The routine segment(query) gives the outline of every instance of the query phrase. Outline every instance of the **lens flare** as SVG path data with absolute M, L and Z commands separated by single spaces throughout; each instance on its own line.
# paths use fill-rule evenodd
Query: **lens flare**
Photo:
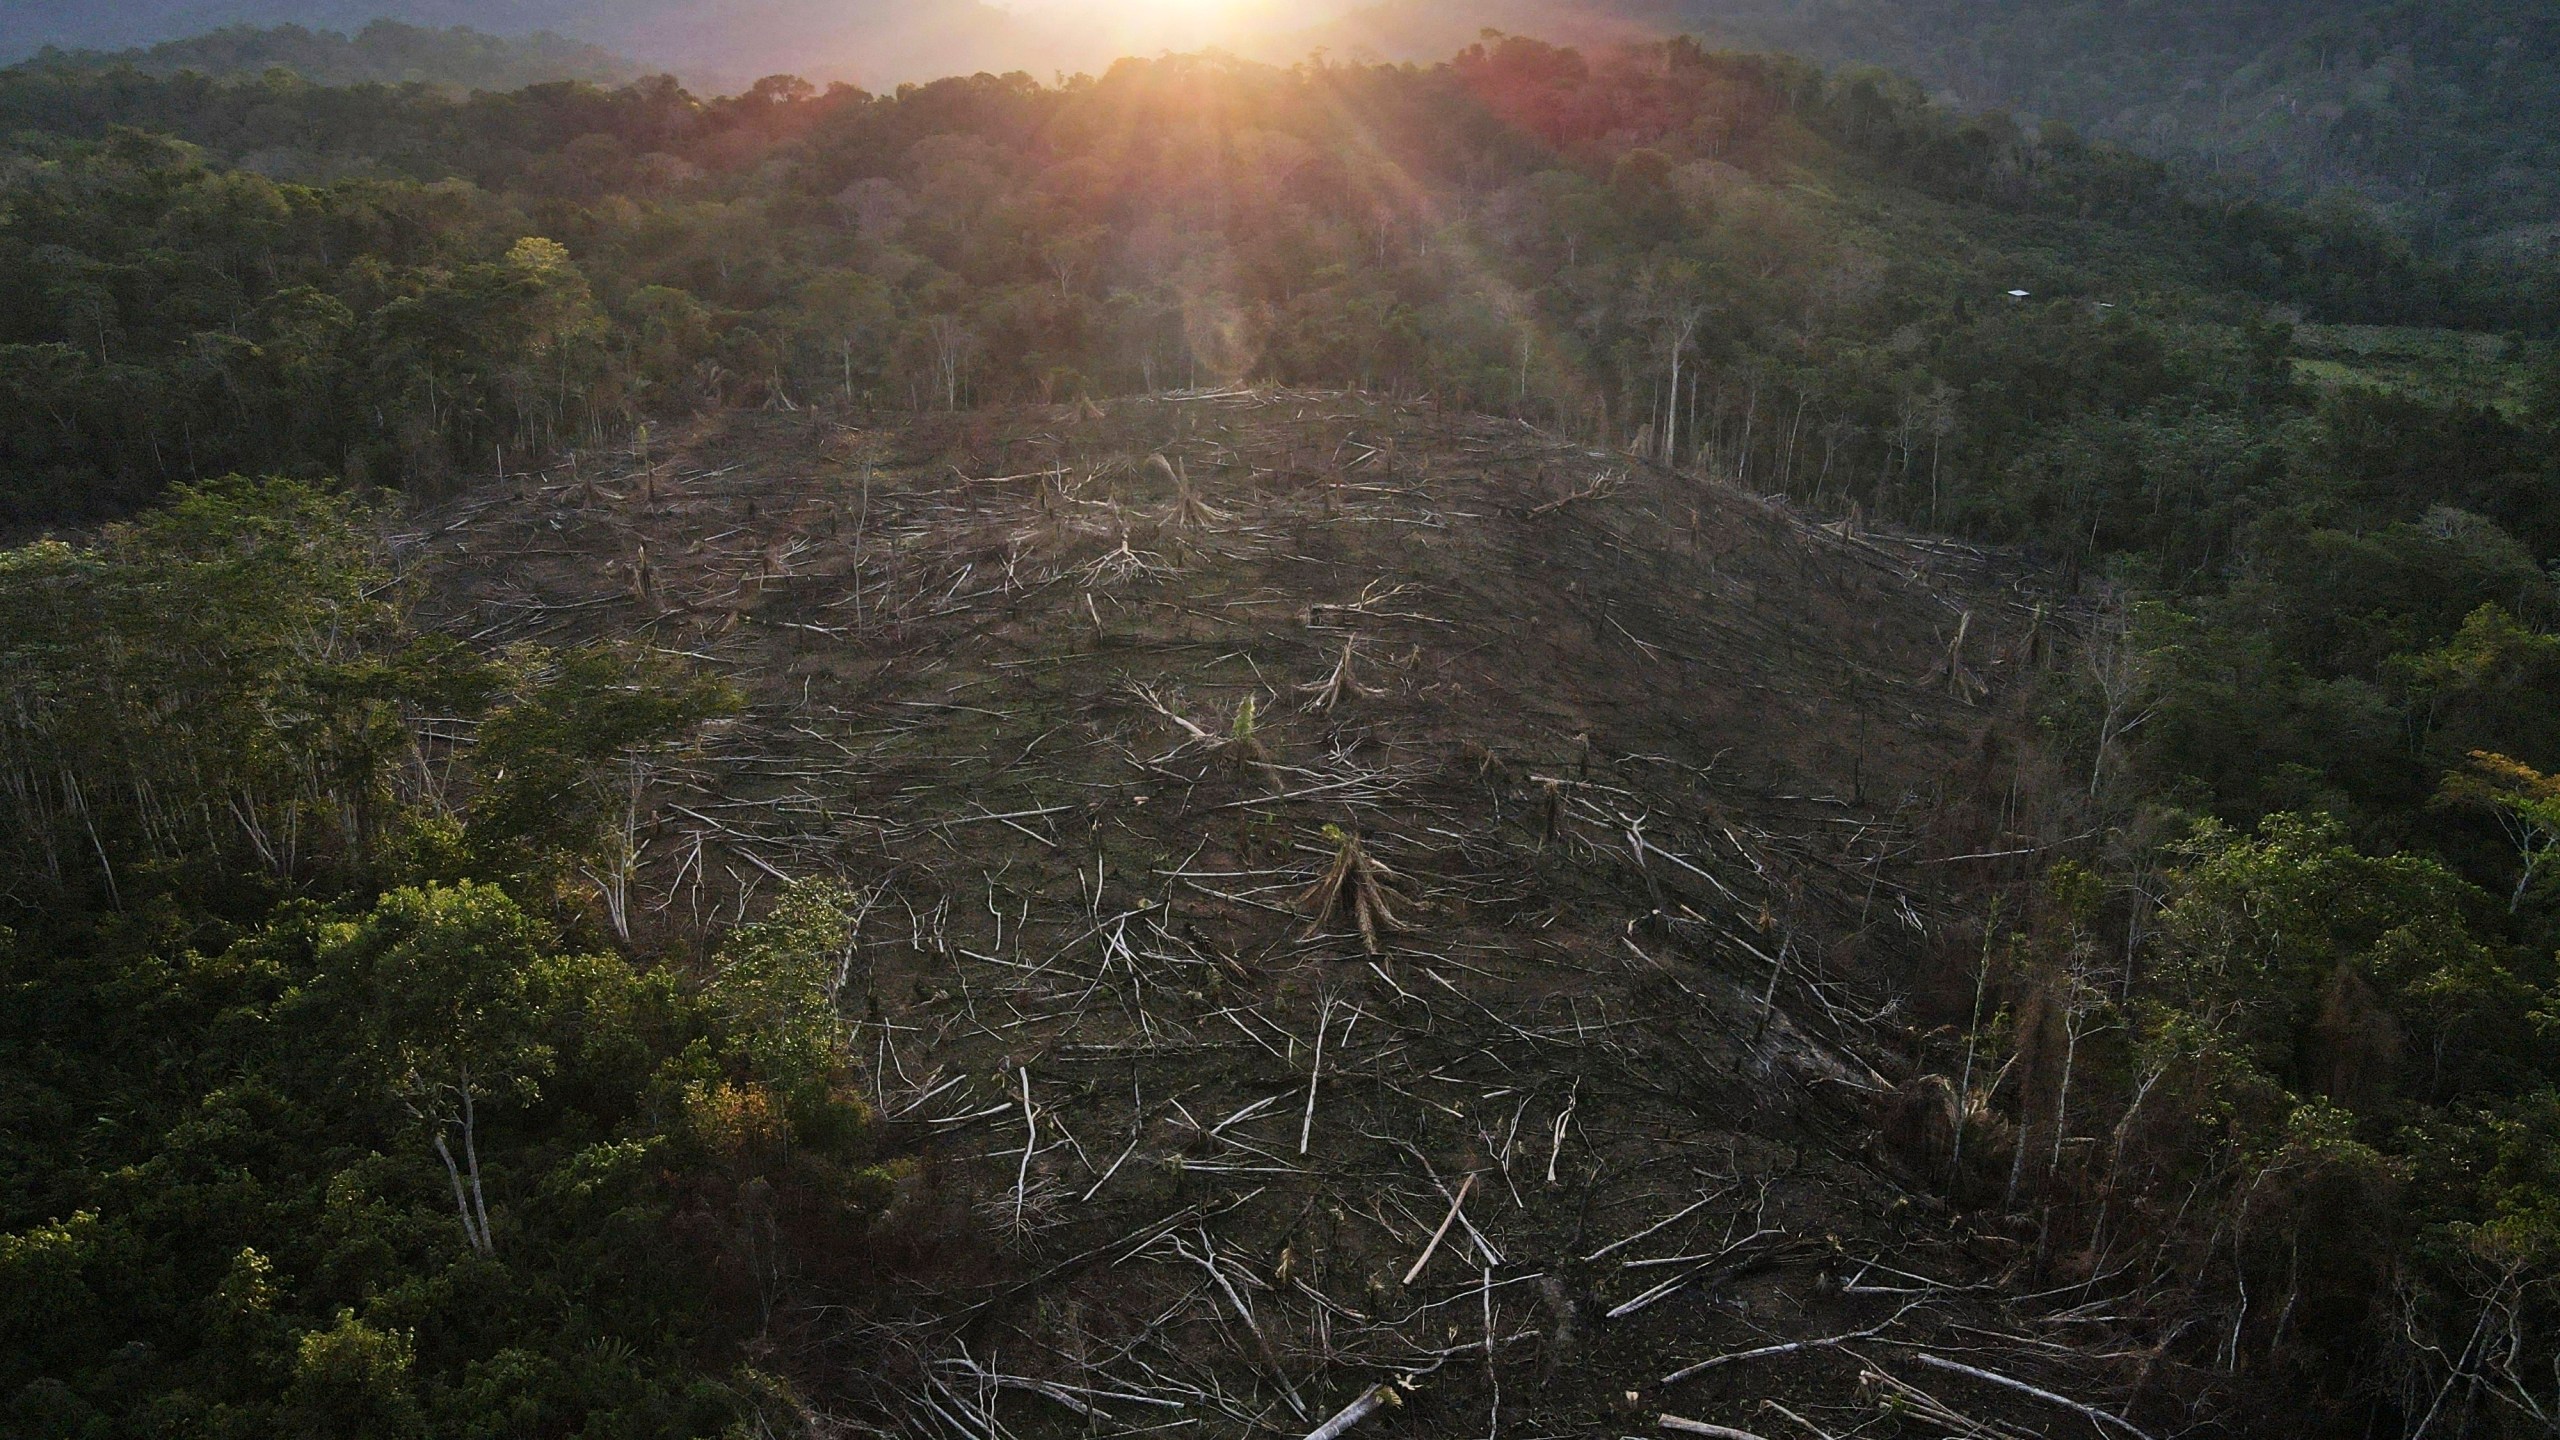
M 1015 9 L 1070 26 L 1087 37 L 1109 43 L 1129 54 L 1235 43 L 1269 19 L 1269 7 L 1258 0 L 1018 0 Z

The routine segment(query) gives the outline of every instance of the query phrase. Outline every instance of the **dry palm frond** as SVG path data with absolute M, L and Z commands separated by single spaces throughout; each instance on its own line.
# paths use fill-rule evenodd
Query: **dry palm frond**
M 1346 637 L 1342 654 L 1333 670 L 1325 680 L 1301 685 L 1300 691 L 1314 696 L 1305 708 L 1317 712 L 1329 711 L 1345 699 L 1373 698 L 1381 692 L 1363 684 L 1357 679 L 1353 666 L 1357 637 Z
M 1302 622 L 1310 628 L 1345 628 L 1360 620 L 1399 620 L 1433 624 L 1445 623 L 1434 616 L 1416 611 L 1395 611 L 1381 608 L 1417 591 L 1420 587 L 1409 583 L 1387 586 L 1385 580 L 1372 580 L 1358 598 L 1347 603 L 1311 604 L 1301 613 Z
M 1343 926 L 1357 929 L 1368 954 L 1383 954 L 1380 936 L 1410 930 L 1390 909 L 1388 884 L 1398 878 L 1390 869 L 1368 856 L 1357 835 L 1328 824 L 1324 835 L 1338 846 L 1334 858 L 1314 884 L 1298 898 L 1299 907 L 1309 911 L 1314 931 Z
M 1927 677 L 1928 684 L 1945 683 L 1950 692 L 1966 705 L 1971 705 L 1989 689 L 1977 675 L 1964 664 L 1963 653 L 1972 622 L 1972 612 L 1966 611 L 1961 615 L 1958 628 L 1945 654 Z
M 2047 608 L 2040 600 L 2034 607 L 2027 629 L 2009 648 L 2007 658 L 2010 663 L 2030 668 L 2041 668 L 2049 661 L 2051 653 Z
M 1176 496 L 1171 518 L 1175 524 L 1185 528 L 1202 528 L 1231 518 L 1227 513 L 1210 506 L 1201 500 L 1188 481 L 1187 468 L 1178 456 L 1170 459 L 1161 452 L 1149 457 L 1148 465 L 1163 474 L 1174 487 Z
M 791 561 L 800 549 L 795 542 L 778 538 L 765 547 L 760 556 L 758 569 L 751 578 L 758 588 L 763 588 L 769 581 L 789 579 L 793 573 Z
M 654 610 L 658 604 L 658 592 L 655 572 L 645 542 L 637 546 L 635 555 L 629 566 L 630 586 L 634 598 Z

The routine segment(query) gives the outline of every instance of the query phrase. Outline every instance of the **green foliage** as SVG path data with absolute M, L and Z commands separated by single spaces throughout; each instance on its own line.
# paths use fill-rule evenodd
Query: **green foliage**
M 80 1210 L 58 1223 L 44 1224 L 16 1234 L 0 1235 L 0 1279 L 5 1279 L 5 1301 L 0 1301 L 0 1331 L 14 1360 L 7 1377 L 21 1385 L 41 1372 L 43 1362 L 99 1340 L 108 1320 L 103 1305 L 87 1279 L 91 1267 L 101 1264 L 101 1227 L 96 1212 Z
M 806 881 L 790 886 L 763 919 L 737 928 L 724 943 L 704 987 L 704 997 L 737 1041 L 746 1067 L 792 1091 L 822 1091 L 841 1066 L 843 1027 L 836 1001 L 849 976 L 856 936 L 855 896 L 833 883 Z
M 2486 1215 L 2478 1222 L 2479 1233 L 2506 1253 L 2548 1266 L 2560 1262 L 2560 1092 L 2546 1087 L 2479 1115 L 2479 1151 L 2490 1163 L 2472 1170 L 2480 1176 Z
M 480 659 L 410 632 L 360 511 L 308 485 L 205 485 L 85 548 L 50 542 L 0 555 L 12 791 L 7 844 L 29 861 L 1 900 L 0 1057 L 0 1426 L 15 1435 L 714 1436 L 739 1418 L 741 1392 L 726 1381 L 761 1317 L 716 1297 L 773 1291 L 779 1270 L 737 1285 L 727 1234 L 762 1233 L 752 1263 L 782 1266 L 802 1236 L 857 1230 L 885 1189 L 863 1160 L 868 1113 L 833 1090 L 832 977 L 848 916 L 815 886 L 725 950 L 736 962 L 706 991 L 672 967 L 595 947 L 593 915 L 561 879 L 615 864 L 588 792 L 727 704 L 726 692 L 664 667 L 597 652 Z M 422 767 L 428 720 L 480 719 L 480 739 Z M 303 839 L 299 862 L 276 867 L 273 841 L 301 827 L 336 836 Z
M 2560 346 L 2546 346 L 2529 373 L 2526 392 L 2526 413 L 2536 428 L 2547 435 L 2560 431 Z
M 712 405 L 951 408 L 1249 380 L 1355 385 L 1494 410 L 1850 519 L 1954 530 L 2024 546 L 2073 590 L 2099 575 L 2140 597 L 2057 685 L 2056 733 L 2120 845 L 2046 877 L 2014 999 L 1982 1018 L 2018 1060 L 1960 1132 L 2052 1157 L 2092 1138 L 2098 1264 L 2117 1224 L 2146 1226 L 2201 1294 L 2294 1296 L 2211 1328 L 2358 1374 L 2398 1286 L 2409 1343 L 2458 1353 L 2474 1322 L 2546 1281 L 2557 914 L 2536 886 L 2541 788 L 2560 766 L 2560 474 L 2541 352 L 2477 335 L 2441 385 L 2339 379 L 2345 320 L 2532 327 L 2549 301 L 2420 253 L 2353 208 L 2246 204 L 2061 128 L 1948 112 L 1893 76 L 1668 44 L 1590 55 L 1499 37 L 1430 69 L 1163 59 L 1058 87 L 980 75 L 877 97 L 780 81 L 709 103 L 664 82 L 470 96 L 39 68 L 0 76 L 0 519 L 24 526 L 170 504 L 80 546 L 49 541 L 0 555 L 0 916 L 0 1278 L 46 1307 L 1 1310 L 0 1387 L 21 1430 L 681 1434 L 715 1432 L 769 1387 L 734 1370 L 750 1322 L 723 1298 L 795 1285 L 794 1236 L 843 1233 L 883 1195 L 840 1055 L 858 902 L 804 883 L 686 967 L 650 964 L 629 897 L 659 771 L 738 698 L 657 656 L 597 650 L 479 655 L 412 631 L 366 510 L 311 477 L 422 486 L 636 438 Z M 2153 847 L 2159 806 L 2219 817 Z M 1249 707 L 1229 736 L 1241 764 L 1257 746 Z M 2121 923 L 2122 977 L 2093 959 Z M 2112 1134 L 2069 1118 L 2113 1102 Z
M 2393 657 L 2391 673 L 2405 689 L 2430 741 L 2430 758 L 2451 757 L 2493 746 L 2560 767 L 2560 715 L 2549 702 L 2560 690 L 2560 636 L 2534 628 L 2494 601 L 2474 610 L 2442 645 Z M 2537 586 L 2525 592 L 2529 600 L 2548 596 L 2548 590 Z
M 2446 777 L 2442 796 L 2450 802 L 2483 808 L 2491 813 L 2516 849 L 2520 872 L 2510 899 L 2510 911 L 2519 910 L 2555 854 L 2560 854 L 2560 776 L 2548 775 L 2508 756 L 2476 750 L 2469 755 L 2467 768 Z
M 2476 239 L 2491 255 L 2535 258 L 2560 180 L 2555 154 L 2560 40 L 2545 13 L 2488 0 L 2345 0 L 2317 5 L 2241 0 L 2204 7 L 2024 5 L 2005 0 L 1838 0 L 1814 6 L 1776 0 L 1673 0 L 1673 4 L 1604 6 L 1640 23 L 1685 28 L 1823 60 L 1885 66 L 1914 78 L 1911 90 L 1953 91 L 2170 154 L 2206 158 L 2254 188 L 2304 199 L 2345 188 L 2359 193 L 2359 205 L 2332 205 L 2344 215 L 2385 208 L 2397 223 L 2390 231 L 2365 219 L 2366 244 L 2392 244 L 2392 230 L 2431 242 Z M 2005 136 L 1988 126 L 1971 146 L 1995 156 Z M 1419 19 L 1430 7 L 1410 4 L 1389 9 Z
M 411 743 L 402 717 L 421 706 L 469 697 L 479 667 L 442 642 L 401 637 L 379 562 L 343 501 L 298 483 L 226 481 L 180 490 L 169 505 L 86 550 L 49 542 L 0 555 L 0 683 L 10 696 L 0 740 L 15 802 L 0 828 L 22 872 L 69 884 L 82 871 L 113 893 L 135 866 L 170 866 L 192 857 L 241 855 L 280 877 L 302 872 L 321 848 L 358 856 L 379 833 L 392 760 Z M 174 803 L 200 787 L 227 798 L 219 808 Z
M 492 1100 L 538 1102 L 540 1081 L 552 1070 L 556 1058 L 540 1040 L 546 1028 L 529 992 L 540 940 L 531 922 L 503 892 L 467 885 L 454 889 L 406 889 L 384 896 L 362 923 L 322 936 L 321 965 L 359 988 L 369 1077 L 422 1124 L 450 1172 L 467 1239 L 484 1254 L 496 1245 L 483 1197 L 477 1145 L 479 1106 Z M 463 1157 L 457 1162 L 448 1132 L 457 1133 Z
M 2116 1121 L 2104 1206 L 2151 1228 L 2150 1242 L 2191 1268 L 2201 1297 L 2224 1296 L 2223 1355 L 2258 1347 L 2352 1406 L 2390 1407 L 2389 1387 L 2358 1367 L 2402 1340 L 2433 1345 L 2503 1314 L 2513 1352 L 2492 1368 L 2510 1385 L 2548 1361 L 2549 1319 L 2525 1299 L 2547 1284 L 2552 1176 L 2539 1155 L 2555 1078 L 2541 1018 L 2559 997 L 2551 964 L 2516 947 L 2481 894 L 2431 857 L 2363 853 L 2334 818 L 2272 814 L 2248 834 L 2206 821 L 2180 844 L 2137 1004 L 2131 1107 Z M 2273 1329 L 2249 1297 L 2286 1295 Z
M 329 491 L 294 481 L 229 481 L 181 488 L 167 505 L 83 548 L 48 541 L 0 555 L 0 772 L 10 777 L 0 841 L 27 882 L 127 903 L 164 888 L 212 895 L 254 871 L 276 886 L 387 877 L 502 880 L 539 904 L 576 909 L 587 903 L 584 877 L 623 875 L 649 769 L 737 700 L 729 687 L 655 660 L 598 648 L 556 653 L 530 647 L 494 661 L 407 626 L 364 513 Z M 479 722 L 477 743 L 437 767 L 409 764 L 441 746 L 420 730 L 427 717 Z M 209 792 L 217 804 L 178 803 Z
M 2335 318 L 2522 325 L 2539 300 L 2360 233 L 2356 216 L 2227 203 L 2149 162 L 2057 132 L 1941 110 L 1906 82 L 1675 42 L 1589 56 L 1512 37 L 1434 67 L 1259 67 L 1216 56 L 1129 63 L 1076 85 L 977 75 L 880 97 L 784 82 L 705 102 L 660 79 L 610 91 L 571 83 L 471 96 L 44 68 L 0 73 L 0 130 L 18 133 L 0 196 L 0 496 L 19 525 L 122 512 L 170 483 L 233 469 L 432 486 L 630 437 L 643 422 L 727 403 L 949 407 L 1255 378 L 1403 391 L 1522 416 L 1834 505 L 2196 569 L 2231 551 L 2234 487 L 2270 486 L 2288 466 L 2260 420 L 2307 406 L 2294 386 L 2291 332 L 2250 309 L 2273 300 Z M 2537 462 L 2486 469 L 2467 505 L 2515 527 Z M 2489 413 L 2475 445 L 2523 455 Z
M 2337 822 L 2278 814 L 2244 837 L 2207 821 L 2184 846 L 2175 895 L 2161 913 L 2165 941 L 2157 976 L 2185 1011 L 2291 1090 L 2349 1101 L 2409 1092 L 2432 1102 L 2514 1083 L 2517 1063 L 2534 1073 L 2528 1014 L 2538 992 L 2473 932 L 2484 898 L 2437 862 L 2416 856 L 2369 857 L 2352 848 Z M 2378 1007 L 2386 1022 L 2368 1026 L 2358 1011 Z M 2426 1057 L 2424 1072 L 2400 1071 L 2410 1055 Z
M 128 511 L 170 483 L 240 471 L 436 481 L 464 464 L 477 471 L 511 448 L 521 461 L 623 411 L 602 352 L 602 324 L 581 274 L 558 245 L 532 237 L 465 185 L 347 182 L 315 190 L 209 164 L 193 146 L 116 127 L 94 142 L 50 147 L 0 180 L 0 398 L 21 421 L 0 428 L 0 524 L 94 518 Z
M 416 1348 L 407 1336 L 375 1329 L 358 1318 L 352 1310 L 341 1309 L 332 1328 L 308 1332 L 300 1339 L 293 1377 L 283 1399 L 288 1432 L 315 1440 L 354 1435 L 400 1440 L 423 1433 L 423 1417 L 409 1386 Z
M 652 755 L 687 736 L 706 720 L 733 712 L 740 701 L 732 687 L 646 658 L 635 660 L 605 649 L 560 655 L 526 651 L 514 657 L 512 697 L 492 711 L 482 725 L 473 759 L 480 781 L 468 839 L 485 873 L 523 877 L 538 888 L 553 886 L 582 859 L 612 852 L 617 821 L 628 821 Z

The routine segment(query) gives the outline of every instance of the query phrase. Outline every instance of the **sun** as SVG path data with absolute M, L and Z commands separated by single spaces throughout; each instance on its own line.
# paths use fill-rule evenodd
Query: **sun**
M 1261 0 L 1018 0 L 1018 8 L 1044 13 L 1132 53 L 1220 44 L 1237 39 L 1251 21 L 1268 12 L 1270 7 Z

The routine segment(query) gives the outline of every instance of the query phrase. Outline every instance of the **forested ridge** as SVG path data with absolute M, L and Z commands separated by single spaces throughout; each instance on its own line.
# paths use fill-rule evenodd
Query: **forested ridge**
M 1061 89 L 983 75 L 884 98 L 775 82 L 733 99 L 701 103 L 664 80 L 613 92 L 566 84 L 458 101 L 422 92 L 22 69 L 0 81 L 0 115 L 22 136 L 0 259 L 14 273 L 0 380 L 11 400 L 9 504 L 20 523 L 126 504 L 179 477 L 277 467 L 379 480 L 495 469 L 505 458 L 620 437 L 662 402 L 957 404 L 1194 380 L 1209 309 L 1234 343 L 1212 368 L 1431 391 L 1459 404 L 1509 405 L 1614 439 L 1666 419 L 1659 313 L 1723 311 L 1679 351 L 1760 355 L 1847 388 L 1806 405 L 1838 471 L 1862 478 L 1909 445 L 1911 390 L 1935 383 L 1919 351 L 1885 342 L 1930 317 L 1981 356 L 2024 323 L 2104 331 L 2101 315 L 2049 306 L 2132 288 L 2201 317 L 2222 293 L 2299 307 L 2320 320 L 2526 325 L 2541 302 L 2506 274 L 2440 265 L 2360 219 L 2192 197 L 2161 167 L 2071 136 L 1939 113 L 1905 85 L 1675 47 L 1668 65 L 1592 67 L 1524 42 L 1430 71 L 1136 65 Z M 1214 93 L 1253 118 L 1202 126 L 1196 106 Z M 1691 215 L 1719 222 L 1666 250 Z M 1694 368 L 1673 410 L 1702 402 Z
M 2546 0 L 2251 0 L 2093 5 L 2044 0 L 1325 0 L 1307 7 L 1220 7 L 1232 47 L 1287 64 L 1320 49 L 1340 58 L 1436 61 L 1475 39 L 1482 27 L 1591 45 L 1687 33 L 1720 47 L 1796 54 L 1829 66 L 1872 66 L 1911 77 L 1966 110 L 1997 108 L 2064 121 L 2157 157 L 2193 162 L 2300 204 L 2334 192 L 2337 203 L 2374 207 L 2421 244 L 2546 268 L 2553 263 L 2560 16 Z M 1041 76 L 1108 65 L 1100 23 L 1079 23 L 1054 5 L 996 8 L 966 0 L 922 0 L 897 6 L 758 0 L 751 11 L 670 0 L 492 5 L 479 0 L 407 0 L 399 19 L 511 35 L 540 27 L 675 71 L 693 85 L 738 84 L 774 68 L 883 86 L 946 74 L 1026 68 Z M 280 27 L 262 45 L 337 79 L 402 78 L 364 65 L 417 66 L 416 37 L 356 65 L 293 39 L 295 27 L 355 32 L 388 10 L 344 0 L 222 0 L 89 6 L 31 0 L 0 20 L 0 55 L 17 58 L 50 43 L 89 50 L 145 49 L 137 63 L 234 73 L 241 30 L 199 40 L 177 38 L 214 25 Z M 534 48 L 553 78 L 607 78 L 567 47 Z M 440 68 L 498 75 L 450 41 Z
M 268 32 L 258 44 L 291 44 L 295 28 L 355 36 L 384 18 L 443 37 L 426 48 L 444 50 L 450 64 L 487 44 L 455 38 L 464 30 L 558 62 L 591 47 L 681 73 L 690 84 L 736 88 L 761 75 L 790 67 L 822 79 L 850 78 L 885 85 L 983 69 L 1049 68 L 1062 46 L 1075 54 L 1069 68 L 1106 64 L 1110 55 L 1090 34 L 1039 23 L 1033 14 L 971 0 L 730 0 L 714 5 L 692 0 L 285 0 L 127 0 L 108 6 L 73 0 L 21 0 L 0 14 L 0 59 L 21 60 L 51 48 L 76 51 L 151 50 L 164 45 L 218 59 L 225 34 Z M 586 77 L 583 67 L 538 78 Z M 541 40 L 543 35 L 567 37 L 567 45 Z
M 156 76 L 192 72 L 223 79 L 259 78 L 278 67 L 316 85 L 423 84 L 459 92 L 518 89 L 531 84 L 569 80 L 611 85 L 638 78 L 641 68 L 602 49 L 548 33 L 507 38 L 461 27 L 440 30 L 378 19 L 351 34 L 290 24 L 268 27 L 238 25 L 187 38 L 116 51 L 45 48 L 22 64 L 41 69 L 100 70 L 127 68 Z
M 1911 76 L 1968 108 L 1997 107 L 2066 121 L 2151 154 L 2189 160 L 2289 198 L 2381 207 L 2404 232 L 2441 249 L 2474 247 L 2507 263 L 2551 264 L 2555 70 L 2560 63 L 2560 18 L 2547 3 L 2410 3 L 2382 0 L 2312 5 L 2276 0 L 2215 4 L 2076 5 L 2005 0 L 1573 0 L 1553 5 L 1494 0 L 1387 0 L 1320 27 L 1314 34 L 1339 50 L 1430 56 L 1462 43 L 1484 24 L 1547 36 L 1620 40 L 1643 34 L 1698 33 L 1724 45 L 1806 55 L 1829 65 L 1869 65 Z
M 0 521 L 28 542 L 0 557 L 0 958 L 12 998 L 0 1026 L 0 1389 L 22 1434 L 757 1434 L 807 1423 L 830 1383 L 777 1347 L 777 1316 L 988 1242 L 889 1155 L 846 1042 L 859 897 L 814 877 L 663 935 L 631 924 L 646 782 L 737 721 L 744 701 L 682 644 L 481 645 L 422 625 L 384 533 L 422 508 L 544 481 L 579 505 L 657 504 L 655 457 L 723 415 L 805 412 L 863 433 L 966 434 L 979 414 L 1090 418 L 1169 390 L 1282 386 L 1511 421 L 1666 482 L 1777 497 L 1829 533 L 1959 536 L 2044 576 L 1997 702 L 1963 622 L 1928 684 L 1986 717 L 1944 793 L 1983 807 L 1971 848 L 1931 860 L 1939 899 L 1976 917 L 1883 982 L 1908 1068 L 1875 1116 L 1918 1195 L 2001 1240 L 2014 1287 L 2105 1295 L 2195 1423 L 2230 1433 L 2540 1434 L 2560 1407 L 2560 1069 L 2560 370 L 2549 300 L 2507 268 L 2444 260 L 2351 210 L 2253 203 L 2072 131 L 1940 110 L 1906 81 L 1674 41 L 1589 53 L 1493 37 L 1429 68 L 1168 57 L 1054 85 L 982 74 L 877 96 L 780 78 L 710 101 L 665 80 L 476 94 L 39 65 L 0 75 Z M 1220 520 L 1172 460 L 1188 429 L 1155 441 L 1181 526 Z M 1262 766 L 1249 702 L 1219 752 L 1230 781 Z M 646 546 L 619 570 L 632 605 L 663 606 Z M 1126 524 L 1094 574 L 1149 573 Z M 996 473 L 997 456 L 957 440 L 929 468 Z M 779 547 L 741 588 L 790 587 Z

